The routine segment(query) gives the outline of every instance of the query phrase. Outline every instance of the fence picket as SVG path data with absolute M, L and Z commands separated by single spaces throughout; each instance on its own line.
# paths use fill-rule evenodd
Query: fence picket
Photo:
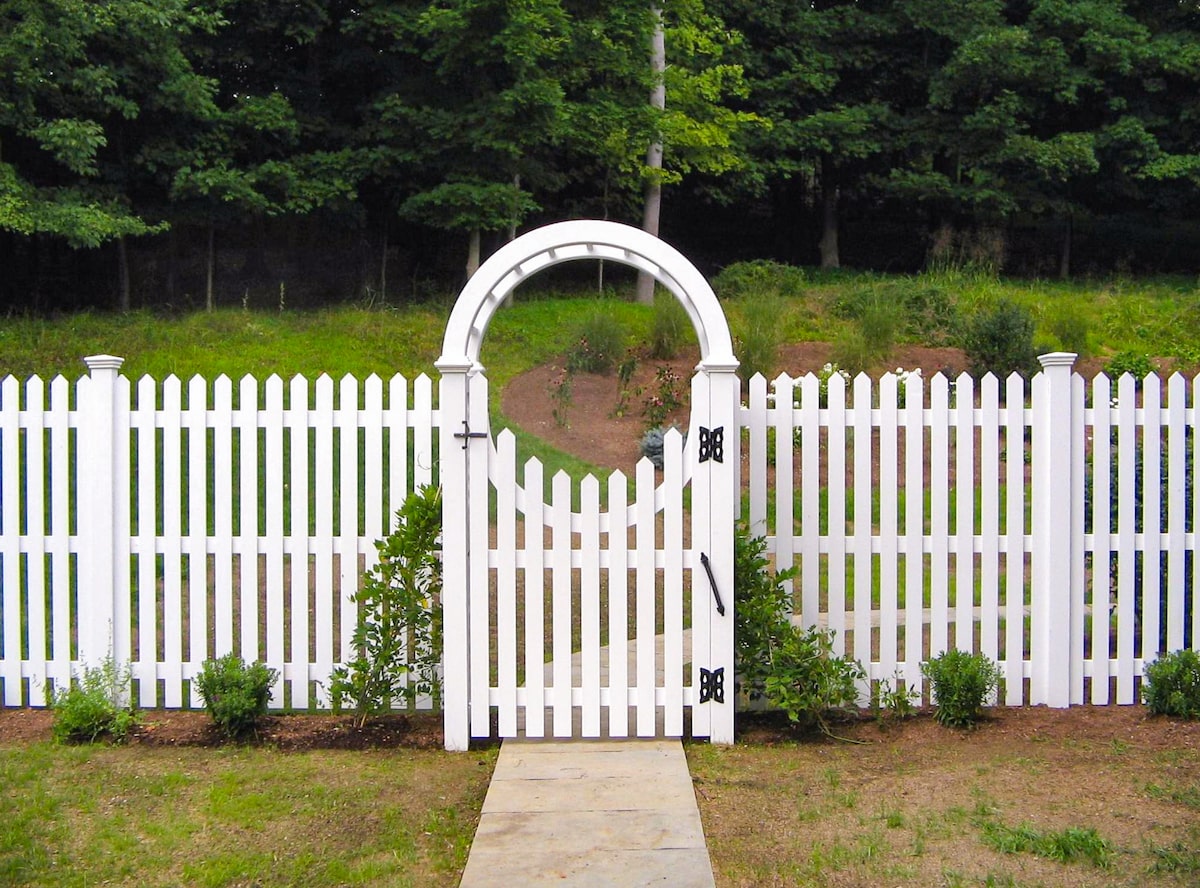
M 158 670 L 164 683 L 163 703 L 168 708 L 182 707 L 183 628 L 182 623 L 182 562 L 181 491 L 186 489 L 182 473 L 181 439 L 182 427 L 181 382 L 173 374 L 164 381 L 161 420 L 163 440 L 163 484 L 161 497 L 163 520 L 162 546 L 163 574 L 163 660 Z
M 924 415 L 924 382 L 920 374 L 910 373 L 905 380 L 905 404 L 903 415 L 905 430 L 905 538 L 904 542 L 905 572 L 905 652 L 901 672 L 906 688 L 921 687 L 920 664 L 924 657 L 924 579 L 925 575 L 924 534 L 924 463 L 926 451 Z
M 767 430 L 768 426 L 767 381 L 762 374 L 756 373 L 749 382 L 749 409 L 747 419 L 749 427 L 749 485 L 750 503 L 749 516 L 751 537 L 766 536 L 768 531 L 766 520 L 767 496 Z
M 50 549 L 51 555 L 50 568 L 52 580 L 51 599 L 51 657 L 53 662 L 50 673 L 57 687 L 65 687 L 70 678 L 72 614 L 71 610 L 70 527 L 71 503 L 70 420 L 69 406 L 70 387 L 65 377 L 58 376 L 51 383 L 51 400 L 49 424 L 51 440 L 50 446 L 51 482 Z
M 158 517 L 157 506 L 160 500 L 158 481 L 158 438 L 156 413 L 158 388 L 154 380 L 144 375 L 137 384 L 137 408 L 130 419 L 136 437 L 137 459 L 137 576 L 138 602 L 137 661 L 132 665 L 133 677 L 138 682 L 138 703 L 144 707 L 152 707 L 158 704 L 159 621 L 158 616 L 158 557 L 156 547 Z M 218 606 L 216 626 L 218 634 L 233 623 L 230 611 L 227 624 L 221 619 L 222 613 Z
M 1130 375 L 1125 373 L 1118 382 L 1118 485 L 1119 506 L 1118 515 L 1117 640 L 1117 703 L 1134 703 L 1133 657 L 1134 653 L 1134 604 L 1136 572 L 1136 551 L 1137 547 L 1136 472 L 1138 461 L 1137 399 L 1136 380 Z
M 655 628 L 656 609 L 655 604 L 655 542 L 654 469 L 648 459 L 644 458 L 637 463 L 635 487 L 635 511 L 636 531 L 635 535 L 636 595 L 635 619 L 636 667 L 635 690 L 637 735 L 641 737 L 654 736 L 656 723 L 655 690 L 656 685 Z
M 833 644 L 835 653 L 840 656 L 846 654 L 846 598 L 847 520 L 846 493 L 847 487 L 846 460 L 848 415 L 846 410 L 845 379 L 840 373 L 833 373 L 827 383 L 828 450 L 827 489 L 829 506 L 828 529 L 828 624 L 834 635 Z
M 1187 463 L 1186 384 L 1182 374 L 1173 373 L 1168 382 L 1167 461 L 1167 554 L 1166 651 L 1180 650 L 1184 644 L 1184 604 L 1188 591 L 1186 587 L 1185 556 L 1187 516 L 1186 512 L 1188 468 Z
M 628 482 L 625 473 L 617 471 L 608 478 L 608 656 L 609 736 L 619 738 L 628 736 L 629 728 L 628 629 Z
M 188 384 L 187 407 L 183 415 L 186 433 L 188 501 L 187 508 L 187 530 L 184 547 L 188 568 L 188 655 L 190 674 L 194 676 L 207 656 L 208 604 L 207 512 L 209 467 L 206 413 L 208 394 L 206 380 L 194 375 Z M 196 708 L 204 704 L 194 680 L 190 685 L 189 707 Z
M 359 474 L 358 408 L 359 404 L 357 379 L 347 374 L 340 380 L 336 416 L 336 438 L 339 457 L 337 538 L 335 544 L 335 556 L 338 562 L 339 640 L 336 656 L 340 662 L 352 659 L 352 638 L 357 621 L 357 608 L 353 598 L 357 590 L 359 573 L 358 528 L 358 512 L 362 497 Z
M 581 729 L 583 737 L 599 737 L 601 732 L 600 675 L 600 647 L 601 637 L 600 614 L 600 502 L 599 481 L 590 473 L 583 479 L 580 489 L 580 605 L 582 706 Z M 672 453 L 669 442 L 664 450 L 669 461 Z
M 1106 705 L 1110 698 L 1110 593 L 1111 585 L 1113 512 L 1111 508 L 1112 461 L 1111 390 L 1110 381 L 1104 374 L 1094 377 L 1092 389 L 1093 412 L 1091 457 L 1092 469 L 1092 509 L 1093 553 L 1091 595 L 1091 700 L 1093 704 Z
M 22 622 L 26 617 L 21 600 L 20 575 L 20 506 L 21 502 L 20 479 L 20 395 L 19 384 L 15 377 L 7 376 L 0 385 L 0 453 L 3 469 L 0 510 L 0 551 L 3 561 L 2 617 L 3 621 L 3 659 L 0 663 L 0 676 L 4 681 L 4 702 L 6 706 L 21 706 L 23 701 L 21 642 Z
M 496 518 L 495 568 L 497 595 L 497 675 L 499 686 L 498 717 L 501 736 L 511 736 L 516 732 L 518 723 L 517 694 L 517 660 L 516 553 L 517 547 L 516 516 L 516 443 L 514 434 L 505 428 L 496 438 L 495 468 L 489 473 L 495 480 Z
M 816 626 L 818 622 L 820 590 L 819 586 L 820 546 L 820 414 L 819 409 L 802 409 L 800 413 L 801 439 L 800 457 L 801 463 L 801 580 L 800 613 L 803 625 L 807 627 Z M 819 405 L 819 378 L 810 373 L 796 383 L 801 387 L 801 405 Z
M 550 568 L 552 575 L 551 591 L 552 621 L 551 629 L 553 670 L 552 681 L 553 731 L 555 737 L 570 737 L 572 732 L 572 591 L 571 550 L 572 546 L 570 477 L 563 471 L 558 471 L 552 479 Z
M 949 648 L 949 497 L 950 493 L 949 470 L 950 465 L 949 446 L 949 379 L 939 372 L 931 380 L 931 416 L 935 418 L 931 427 L 930 462 L 930 532 L 931 545 L 930 566 L 930 629 L 929 658 L 935 657 Z
M 290 573 L 291 659 L 290 681 L 285 691 L 294 707 L 307 709 L 313 702 L 310 664 L 315 652 L 310 645 L 310 562 L 311 558 L 309 497 L 312 490 L 312 481 L 309 470 L 310 448 L 309 389 L 307 380 L 298 374 L 289 382 L 288 438 L 290 446 L 289 487 L 290 521 L 289 525 Z
M 1007 420 L 1005 424 L 1006 502 L 1004 633 L 1004 652 L 1005 704 L 1018 706 L 1024 701 L 1025 623 L 1026 554 L 1025 483 L 1026 452 L 1025 445 L 1025 381 L 1015 371 L 1006 381 Z
M 795 565 L 794 474 L 793 444 L 794 440 L 793 380 L 784 373 L 773 381 L 774 401 L 770 414 L 775 433 L 774 450 L 775 480 L 775 513 L 774 520 L 776 569 L 781 572 L 789 569 Z M 782 584 L 791 596 L 794 591 L 794 583 L 789 579 Z
M 215 379 L 213 390 L 213 507 L 214 599 L 213 618 L 216 656 L 224 656 L 234 651 L 233 570 L 233 533 L 234 519 L 233 474 L 234 470 L 232 381 L 224 374 Z
M 678 430 L 670 429 L 664 439 L 664 465 L 662 489 L 664 494 L 662 547 L 663 559 L 663 624 L 664 732 L 666 736 L 683 736 L 683 678 L 684 656 L 683 648 L 684 612 L 683 567 L 684 554 L 682 489 L 683 485 L 683 442 Z
M 872 663 L 872 586 L 874 562 L 872 539 L 872 503 L 873 499 L 872 446 L 873 431 L 872 414 L 872 381 L 866 374 L 859 374 L 853 382 L 853 444 L 854 452 L 853 559 L 854 574 L 853 593 L 853 657 L 863 664 Z M 869 693 L 869 688 L 860 681 L 860 697 L 865 698 Z
M 314 547 L 315 569 L 313 580 L 315 599 L 313 614 L 315 622 L 316 656 L 311 675 L 317 683 L 316 694 L 318 706 L 328 703 L 328 693 L 320 683 L 331 673 L 334 663 L 333 559 L 334 555 L 333 520 L 334 413 L 333 398 L 333 380 L 323 373 L 315 383 L 315 411 L 312 424 L 315 431 L 315 472 L 312 481 L 315 492 L 315 543 Z
M 1161 383 L 1156 374 L 1150 373 L 1142 385 L 1143 401 L 1142 472 L 1141 476 L 1143 553 L 1142 560 L 1140 650 L 1135 650 L 1135 655 L 1151 663 L 1159 654 L 1162 532 L 1162 424 Z
M 285 639 L 286 625 L 284 601 L 285 548 L 284 539 L 284 469 L 285 461 L 283 380 L 274 374 L 268 378 L 265 388 L 265 410 L 262 418 L 265 431 L 264 447 L 265 479 L 265 556 L 266 606 L 265 622 L 266 640 L 265 663 L 280 674 L 270 691 L 281 701 L 283 696 L 283 674 L 285 666 Z
M 546 700 L 545 689 L 545 558 L 544 545 L 545 535 L 544 474 L 542 464 L 535 458 L 530 458 L 525 464 L 523 473 L 524 487 L 524 554 L 525 626 L 524 630 L 526 694 L 525 717 L 526 736 L 541 739 L 545 734 Z
M 980 602 L 980 642 L 978 650 L 993 661 L 999 660 L 998 628 L 999 610 L 1000 480 L 1000 459 L 999 380 L 989 372 L 981 381 L 980 444 Z
M 955 534 L 954 647 L 971 653 L 975 650 L 974 637 L 974 484 L 975 470 L 974 379 L 964 372 L 956 380 L 954 405 L 955 433 Z
M 26 628 L 29 664 L 24 671 L 30 686 L 30 695 L 47 684 L 46 664 L 47 660 L 45 541 L 46 460 L 44 419 L 45 407 L 45 386 L 40 377 L 34 374 L 27 380 L 25 388 L 26 408 L 25 452 L 26 456 L 25 519 Z
M 878 673 L 872 677 L 878 680 L 890 677 L 897 667 L 899 533 L 898 528 L 898 401 L 897 378 L 894 373 L 886 373 L 879 382 L 879 525 L 879 662 Z

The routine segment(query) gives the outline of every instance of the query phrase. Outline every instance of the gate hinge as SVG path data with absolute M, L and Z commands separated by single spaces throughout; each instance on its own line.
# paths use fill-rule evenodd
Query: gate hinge
M 468 439 L 475 438 L 487 438 L 487 432 L 474 432 L 470 431 L 468 420 L 463 420 L 462 423 L 464 428 L 464 432 L 454 433 L 453 437 L 463 440 L 462 450 L 466 450 L 468 445 Z
M 699 702 L 703 704 L 711 700 L 719 704 L 724 704 L 724 666 L 711 671 L 702 667 L 700 667 L 700 691 Z
M 717 463 L 723 463 L 723 441 L 724 427 L 719 427 L 711 430 L 702 426 L 699 429 L 699 451 L 698 462 L 704 462 L 710 459 Z

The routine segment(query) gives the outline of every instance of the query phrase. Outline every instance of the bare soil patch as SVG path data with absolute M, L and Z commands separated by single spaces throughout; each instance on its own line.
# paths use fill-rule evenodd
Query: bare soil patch
M 400 714 L 373 717 L 361 728 L 355 726 L 353 717 L 324 714 L 288 714 L 270 715 L 262 719 L 257 733 L 242 740 L 245 744 L 275 748 L 284 751 L 303 751 L 324 749 L 355 750 L 391 748 L 442 749 L 444 744 L 442 719 L 439 713 Z M 210 748 L 226 745 L 231 742 L 219 732 L 206 712 L 185 710 L 151 710 L 142 712 L 140 723 L 129 736 L 129 744 L 154 747 L 189 747 Z M 43 742 L 51 739 L 53 712 L 47 709 L 0 709 L 0 743 L 22 743 Z

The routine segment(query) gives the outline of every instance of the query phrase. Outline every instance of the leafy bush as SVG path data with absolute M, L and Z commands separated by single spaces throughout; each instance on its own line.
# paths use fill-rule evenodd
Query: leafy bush
M 1200 655 L 1195 650 L 1184 649 L 1163 655 L 1155 661 L 1146 665 L 1142 687 L 1142 697 L 1150 711 L 1154 714 L 1185 718 L 1200 718 Z
M 611 372 L 625 349 L 625 335 L 620 323 L 612 314 L 597 309 L 586 317 L 578 329 L 572 346 L 566 355 L 566 368 L 571 373 L 591 373 L 606 374 Z
M 380 562 L 366 573 L 361 587 L 353 597 L 359 608 L 358 622 L 353 635 L 355 659 L 333 671 L 330 689 L 334 710 L 339 712 L 346 701 L 352 703 L 360 728 L 369 715 L 388 710 L 394 700 L 412 704 L 418 694 L 432 694 L 435 705 L 440 705 L 441 683 L 439 668 L 442 645 L 442 568 L 437 549 L 441 531 L 441 488 L 429 484 L 411 493 L 397 513 L 397 528 L 376 546 Z
M 55 695 L 53 702 L 54 720 L 52 730 L 54 738 L 60 742 L 94 742 L 104 735 L 116 743 L 123 742 L 137 722 L 137 714 L 123 704 L 130 690 L 130 674 L 128 668 L 120 668 L 111 658 L 104 661 L 100 667 L 84 667 L 82 676 Z
M 673 358 L 680 351 L 692 332 L 691 322 L 684 307 L 673 294 L 657 291 L 654 298 L 654 310 L 649 349 L 651 358 L 661 360 Z
M 1121 351 L 1114 355 L 1105 365 L 1105 372 L 1111 379 L 1115 381 L 1125 374 L 1129 374 L 1140 383 L 1148 375 L 1154 371 L 1154 366 L 1147 354 L 1130 351 Z
M 252 730 L 260 717 L 266 713 L 270 695 L 270 689 L 279 676 L 278 671 L 259 662 L 248 665 L 236 654 L 232 652 L 214 660 L 206 660 L 197 678 L 198 689 L 209 714 L 227 737 L 237 738 Z
M 769 295 L 795 298 L 803 296 L 806 280 L 803 269 L 769 260 L 753 260 L 728 264 L 712 281 L 713 289 L 721 299 L 735 300 L 754 296 Z
M 790 722 L 817 726 L 824 734 L 831 735 L 828 713 L 856 705 L 858 690 L 855 683 L 866 676 L 858 662 L 833 654 L 833 632 L 816 628 L 802 629 L 791 622 L 791 602 L 783 582 L 795 576 L 795 568 L 779 572 L 772 571 L 765 553 L 766 542 L 763 537 L 752 537 L 742 524 L 735 535 L 735 650 L 739 688 L 751 700 L 764 699 L 771 705 L 786 712 Z
M 980 718 L 986 698 L 998 687 L 1000 676 L 999 667 L 983 654 L 971 654 L 955 649 L 946 651 L 922 665 L 922 672 L 932 683 L 933 698 L 937 708 L 935 718 L 941 724 L 954 727 L 972 727 Z
M 963 345 L 972 375 L 980 377 L 990 372 L 1003 379 L 1015 371 L 1029 376 L 1037 371 L 1038 365 L 1034 339 L 1035 323 L 1026 308 L 1003 299 L 991 310 L 981 311 L 972 318 L 965 331 Z
M 900 300 L 890 298 L 887 294 L 872 290 L 846 306 L 845 310 L 854 321 L 853 325 L 835 340 L 832 353 L 834 362 L 845 367 L 852 374 L 879 369 L 886 363 L 895 345 L 897 335 L 903 324 L 904 305 Z

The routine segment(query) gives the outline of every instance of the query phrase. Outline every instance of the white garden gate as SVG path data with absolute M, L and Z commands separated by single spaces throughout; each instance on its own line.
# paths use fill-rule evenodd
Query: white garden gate
M 489 257 L 463 289 L 448 320 L 440 360 L 440 468 L 443 490 L 445 744 L 448 749 L 465 750 L 471 737 L 682 736 L 690 714 L 690 735 L 725 743 L 733 742 L 733 538 L 739 503 L 739 385 L 727 322 L 711 287 L 689 261 L 666 243 L 636 228 L 610 222 L 576 221 L 548 225 L 514 240 Z M 479 360 L 481 343 L 493 314 L 521 280 L 549 266 L 580 259 L 618 262 L 651 274 L 682 302 L 698 334 L 701 356 L 692 384 L 691 420 L 685 448 L 669 436 L 661 484 L 646 460 L 637 468 L 632 501 L 623 473 L 608 478 L 605 510 L 600 509 L 600 483 L 589 475 L 575 492 L 565 473 L 555 476 L 547 503 L 540 463 L 530 459 L 518 481 L 512 434 L 503 431 L 494 441 L 489 431 L 487 381 Z M 684 488 L 690 484 L 690 525 L 685 527 Z

